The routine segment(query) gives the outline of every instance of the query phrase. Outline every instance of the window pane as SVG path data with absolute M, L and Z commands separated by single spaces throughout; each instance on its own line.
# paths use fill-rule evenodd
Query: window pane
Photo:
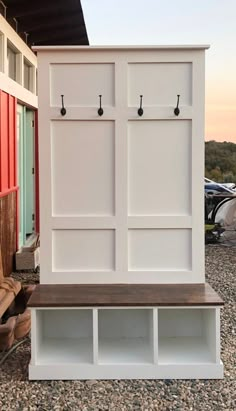
M 16 53 L 12 48 L 8 46 L 7 51 L 7 56 L 8 72 L 8 76 L 14 80 L 16 81 Z
M 26 62 L 25 60 L 24 63 L 24 87 L 29 90 L 30 90 L 30 67 Z

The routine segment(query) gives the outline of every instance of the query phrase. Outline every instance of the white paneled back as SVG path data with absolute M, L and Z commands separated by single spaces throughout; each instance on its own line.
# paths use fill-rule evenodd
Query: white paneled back
M 205 47 L 154 47 L 37 47 L 39 70 L 39 116 L 41 231 L 41 283 L 181 283 L 204 282 L 203 176 L 204 168 L 204 61 Z M 63 94 L 66 115 L 61 115 L 62 101 Z M 179 94 L 179 115 L 174 114 Z M 137 113 L 140 105 L 144 112 L 141 116 Z M 99 116 L 100 98 L 103 111 Z

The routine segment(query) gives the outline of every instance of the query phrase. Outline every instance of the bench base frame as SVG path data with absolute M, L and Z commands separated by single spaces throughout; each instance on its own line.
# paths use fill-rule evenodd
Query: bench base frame
M 139 307 L 129 307 L 37 307 L 31 308 L 32 316 L 32 356 L 29 368 L 29 380 L 45 380 L 58 379 L 62 380 L 87 379 L 216 379 L 223 378 L 223 365 L 220 359 L 220 306 Z

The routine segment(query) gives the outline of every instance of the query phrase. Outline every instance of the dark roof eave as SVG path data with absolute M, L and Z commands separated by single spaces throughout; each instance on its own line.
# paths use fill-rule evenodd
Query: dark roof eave
M 17 21 L 17 33 L 23 37 L 26 32 L 27 34 L 27 43 L 29 46 L 34 45 L 89 45 L 89 42 L 80 0 L 41 0 L 38 2 L 30 0 L 3 0 L 3 1 L 7 7 L 7 12 L 6 17 L 10 24 L 15 26 L 14 19 Z

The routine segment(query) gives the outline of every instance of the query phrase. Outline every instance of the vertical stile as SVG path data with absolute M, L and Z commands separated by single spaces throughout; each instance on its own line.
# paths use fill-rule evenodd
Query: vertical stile
M 158 364 L 158 310 L 157 308 L 153 308 L 153 354 L 154 364 Z
M 98 311 L 95 307 L 95 309 L 93 309 L 93 363 L 96 364 L 98 363 Z
M 215 309 L 215 334 L 214 338 L 216 342 L 216 357 L 215 359 L 216 363 L 220 363 L 220 353 L 221 349 L 220 342 L 220 309 L 219 307 Z
M 202 53 L 197 56 L 194 56 L 192 66 L 192 105 L 193 109 L 192 122 L 192 189 L 191 187 L 192 195 L 192 266 L 192 282 L 205 282 L 204 255 L 204 184 L 204 114 L 205 82 L 205 62 L 204 53 Z
M 31 363 L 32 365 L 36 365 L 37 364 L 37 360 L 38 340 L 37 341 L 38 337 L 37 326 L 38 328 L 37 320 L 37 316 L 36 309 L 32 309 L 31 307 Z
M 40 251 L 42 256 L 41 261 L 41 283 L 46 283 L 49 281 L 47 273 L 52 272 L 53 270 L 52 243 L 52 232 L 48 229 L 51 225 L 52 205 L 52 167 L 51 163 L 52 159 L 51 150 L 51 120 L 49 110 L 50 104 L 50 64 L 45 55 L 39 55 L 38 59 L 40 67 L 38 78 L 39 85 L 44 84 L 44 88 L 39 86 L 39 95 L 38 99 L 40 108 L 38 115 L 39 127 L 39 160 L 41 165 L 43 165 L 40 170 L 39 192 L 41 205 L 40 210 L 40 230 L 41 244 Z
M 126 90 L 127 88 L 127 62 L 123 59 L 117 59 L 115 63 L 115 91 L 116 111 L 115 134 L 115 205 L 116 227 L 116 272 L 121 273 L 126 273 L 128 269 L 128 256 L 127 233 L 127 195 L 128 191 L 127 184 L 127 175 L 128 171 L 127 156 L 127 127 L 126 118 L 127 96 Z

